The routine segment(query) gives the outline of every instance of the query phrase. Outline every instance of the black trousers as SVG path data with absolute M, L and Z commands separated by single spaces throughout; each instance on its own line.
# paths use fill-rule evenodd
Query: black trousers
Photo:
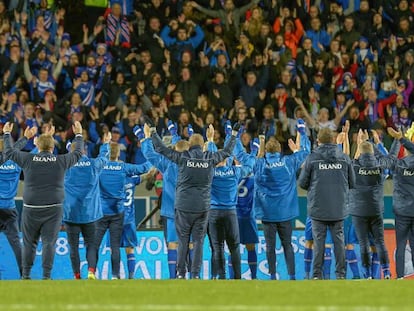
M 325 245 L 327 230 L 329 228 L 333 240 L 334 246 L 334 250 L 336 265 L 336 278 L 345 278 L 346 274 L 345 255 L 344 228 L 344 224 L 343 220 L 339 221 L 321 221 L 312 219 L 312 233 L 314 240 L 314 250 L 313 273 L 313 277 L 321 279 L 323 275 L 322 270 L 323 263 L 324 261 Z
M 22 249 L 20 240 L 19 235 L 18 221 L 17 212 L 15 208 L 10 209 L 0 209 L 0 232 L 3 232 L 6 236 L 9 243 L 14 253 L 19 270 L 21 275 L 22 271 Z
M 241 269 L 240 246 L 239 230 L 237 214 L 236 210 L 230 210 L 210 209 L 209 214 L 208 228 L 209 232 L 213 251 L 214 268 L 216 269 L 214 277 L 218 275 L 220 279 L 226 279 L 225 272 L 224 241 L 226 241 L 228 247 L 231 255 L 231 259 L 234 273 L 234 279 L 241 279 Z
M 44 208 L 33 208 L 23 207 L 22 216 L 22 226 L 23 242 L 22 263 L 23 269 L 22 276 L 25 278 L 30 277 L 31 269 L 33 265 L 36 253 L 36 249 L 40 238 L 42 239 L 42 256 L 43 278 L 50 278 L 54 260 L 55 252 L 55 245 L 61 225 L 63 210 L 62 206 L 54 206 L 56 207 Z
M 89 267 L 96 267 L 96 248 L 95 244 L 96 222 L 87 223 L 83 224 L 77 224 L 73 223 L 65 222 L 65 226 L 67 233 L 68 238 L 68 242 L 70 246 L 70 256 L 72 267 L 74 274 L 80 273 L 79 242 L 80 234 L 81 232 L 84 239 L 84 244 L 86 248 L 86 256 Z
M 186 273 L 186 260 L 189 248 L 190 236 L 192 237 L 193 247 L 193 258 L 191 268 L 191 277 L 195 278 L 199 277 L 202 261 L 204 240 L 206 233 L 208 221 L 208 211 L 200 213 L 192 213 L 176 210 L 175 215 L 176 228 L 178 237 L 177 266 L 177 270 L 179 275 L 184 277 Z
M 109 233 L 111 252 L 111 257 L 112 275 L 115 277 L 120 278 L 120 247 L 123 228 L 124 217 L 124 213 L 120 213 L 113 215 L 105 215 L 104 217 L 97 221 L 96 228 L 96 236 L 95 234 L 96 242 L 96 249 L 95 253 L 96 259 L 95 264 L 98 260 L 98 253 L 100 245 L 105 234 L 109 228 Z M 91 266 L 96 269 L 96 264 L 95 267 Z
M 352 216 L 352 220 L 359 243 L 360 247 L 362 265 L 365 267 L 371 267 L 371 262 L 370 249 L 369 234 L 371 233 L 374 239 L 374 243 L 377 249 L 379 256 L 381 264 L 389 263 L 388 253 L 385 245 L 384 236 L 384 229 L 383 220 L 382 216 L 362 217 L 356 216 Z
M 262 221 L 264 234 L 266 243 L 266 255 L 268 263 L 269 269 L 269 274 L 276 274 L 276 234 L 278 234 L 284 251 L 284 255 L 288 271 L 289 276 L 295 276 L 295 261 L 293 248 L 291 243 L 292 231 L 292 221 L 276 222 L 270 222 Z
M 405 251 L 407 243 L 407 240 L 411 240 L 410 241 L 410 246 L 413 246 L 414 242 L 410 239 L 414 238 L 413 234 L 414 232 L 414 217 L 403 216 L 395 214 L 395 219 L 396 241 L 397 246 L 396 251 L 396 262 L 397 278 L 402 278 L 405 274 Z M 414 261 L 412 257 L 413 264 L 414 266 Z

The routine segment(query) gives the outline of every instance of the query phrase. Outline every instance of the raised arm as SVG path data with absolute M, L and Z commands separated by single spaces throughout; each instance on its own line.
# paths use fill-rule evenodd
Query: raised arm
M 239 12 L 240 16 L 247 12 L 248 10 L 257 5 L 261 1 L 259 0 L 253 0 L 255 1 L 251 1 L 250 3 L 243 6 L 236 10 L 240 11 Z
M 232 155 L 236 142 L 236 138 L 238 134 L 238 132 L 240 128 L 240 125 L 241 124 L 237 123 L 233 126 L 232 133 L 230 140 L 225 144 L 224 149 L 217 152 L 211 153 L 210 152 L 210 156 L 216 164 L 222 161 L 226 158 Z M 207 136 L 211 142 L 214 136 L 214 126 L 210 125 L 207 131 Z
M 357 144 L 357 148 L 356 152 L 354 156 L 354 159 L 358 159 L 360 155 L 360 147 L 361 143 L 368 140 L 369 138 L 369 136 L 367 130 L 364 130 L 364 132 L 361 128 L 358 133 Z
M 392 145 L 389 153 L 384 155 L 381 151 L 379 151 L 377 147 L 375 147 L 376 151 L 375 150 L 375 155 L 377 159 L 381 166 L 385 169 L 394 169 L 397 159 L 398 154 L 401 146 L 399 139 L 395 139 Z
M 95 168 L 100 169 L 102 169 L 104 166 L 109 160 L 109 156 L 110 150 L 109 141 L 110 143 L 112 137 L 110 132 L 109 132 L 105 134 L 103 138 L 103 144 L 100 146 L 99 153 L 98 157 L 96 158 L 94 162 Z
M 341 112 L 337 113 L 334 119 L 334 122 L 337 127 L 339 127 L 340 124 L 342 119 L 344 118 L 347 113 L 349 109 L 354 103 L 355 101 L 352 99 L 351 99 L 347 101 L 345 106 L 343 110 Z
M 73 132 L 75 135 L 74 144 L 75 142 L 75 149 L 71 152 L 70 153 L 58 156 L 58 159 L 63 159 L 61 160 L 66 170 L 67 169 L 71 167 L 77 163 L 82 156 L 84 148 L 84 143 L 82 135 L 82 130 L 83 130 L 81 125 L 80 122 L 76 121 L 72 127 Z
M 191 1 L 190 3 L 192 6 L 194 8 L 198 10 L 208 16 L 216 18 L 216 17 L 220 17 L 220 10 L 215 10 L 207 9 L 201 6 L 197 3 L 195 1 Z
M 257 157 L 259 158 L 263 158 L 265 154 L 265 136 L 266 135 L 262 134 L 260 135 L 259 136 L 259 148 Z
M 164 173 L 168 166 L 168 162 L 172 163 L 163 156 L 155 152 L 151 138 L 147 138 L 143 140 L 142 139 L 141 144 L 142 152 L 145 158 L 155 167 L 163 173 Z
M 295 170 L 297 171 L 310 153 L 310 148 L 306 147 L 308 145 L 306 141 L 307 140 L 308 140 L 307 136 L 302 134 L 298 132 L 296 142 L 295 142 L 291 139 L 288 140 L 288 143 L 289 147 L 293 153 L 287 157 L 293 162 Z M 303 142 L 304 146 L 302 144 Z
M 350 154 L 350 147 L 348 134 L 349 130 L 349 121 L 347 120 L 342 128 L 342 132 L 338 134 L 337 139 L 337 145 L 342 147 L 342 152 L 349 156 Z
M 354 169 L 352 163 L 351 158 L 350 160 L 349 156 L 346 156 L 348 160 L 348 181 L 349 189 L 354 189 L 355 187 L 356 181 L 356 177 Z
M 256 155 L 260 147 L 259 141 L 258 138 L 254 138 L 252 142 L 250 143 L 250 147 L 251 153 L 249 154 L 246 152 L 240 140 L 239 139 L 236 141 L 236 145 L 233 153 L 236 157 L 237 160 L 244 166 L 248 166 L 252 168 L 254 168 L 257 158 L 256 160 Z
M 11 132 L 13 128 L 13 124 L 8 122 L 3 126 L 4 140 L 4 148 L 5 160 L 9 159 L 17 163 L 20 167 L 24 168 L 27 161 L 31 156 L 30 153 L 19 151 L 21 150 L 13 146 L 11 135 Z M 33 137 L 37 132 L 37 128 L 34 127 L 32 128 L 27 127 L 24 133 L 24 137 L 20 144 L 26 145 L 27 141 Z M 20 145 L 16 146 L 19 147 Z
M 30 55 L 28 51 L 25 51 L 24 58 L 24 65 L 23 63 L 24 74 L 26 79 L 29 83 L 32 82 L 33 78 L 33 77 L 32 73 L 30 69 L 29 58 Z
M 128 176 L 140 175 L 145 173 L 147 172 L 152 168 L 152 164 L 148 162 L 143 163 L 145 164 L 135 165 L 126 163 L 124 167 L 125 171 Z
M 144 134 L 146 139 L 150 138 L 151 137 L 154 148 L 156 152 L 164 156 L 173 162 L 178 164 L 181 158 L 182 154 L 182 153 L 173 150 L 165 146 L 156 131 L 155 125 L 153 124 L 152 120 L 147 119 L 147 121 L 144 126 Z

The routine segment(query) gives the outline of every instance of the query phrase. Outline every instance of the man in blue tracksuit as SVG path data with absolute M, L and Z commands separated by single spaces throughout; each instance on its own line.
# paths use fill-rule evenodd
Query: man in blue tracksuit
M 136 262 L 135 253 L 135 248 L 138 244 L 136 232 L 135 210 L 134 197 L 135 190 L 136 186 L 146 180 L 151 173 L 151 171 L 147 173 L 142 175 L 127 176 L 124 191 L 125 191 L 124 206 L 124 218 L 122 234 L 121 239 L 121 247 L 125 248 L 127 259 L 128 278 L 133 280 L 135 273 L 135 266 Z
M 308 191 L 307 197 L 308 201 L 308 214 L 312 220 L 312 233 L 314 240 L 314 251 L 313 274 L 314 279 L 322 279 L 322 268 L 324 259 L 326 235 L 328 227 L 333 239 L 336 264 L 336 275 L 337 279 L 345 279 L 344 225 L 343 222 L 347 215 L 346 210 L 346 203 L 349 190 L 354 188 L 355 180 L 355 176 L 351 161 L 349 157 L 340 151 L 335 143 L 335 133 L 329 129 L 321 129 L 318 134 L 318 143 L 321 145 L 307 158 L 305 162 L 299 178 L 299 183 L 302 188 Z
M 149 124 L 145 124 L 144 128 L 145 136 L 151 135 L 155 150 L 177 164 L 178 166 L 178 174 L 175 205 L 175 213 L 176 227 L 179 241 L 178 250 L 178 278 L 182 279 L 185 278 L 186 268 L 186 259 L 188 251 L 188 246 L 191 234 L 193 241 L 193 259 L 191 269 L 191 277 L 198 280 L 202 261 L 203 244 L 207 226 L 208 216 L 208 212 L 211 201 L 211 186 L 215 165 L 231 155 L 235 145 L 237 132 L 241 125 L 236 124 L 232 133 L 232 137 L 226 145 L 224 149 L 215 153 L 202 151 L 204 140 L 202 136 L 198 134 L 191 135 L 189 142 L 191 147 L 188 151 L 178 152 L 170 149 L 165 146 L 156 132 L 154 126 L 150 129 Z M 214 128 L 210 124 L 207 137 L 213 137 L 214 133 Z
M 282 156 L 280 143 L 274 137 L 265 143 L 264 136 L 260 136 L 260 145 L 259 157 L 256 161 L 253 169 L 255 177 L 255 193 L 254 202 L 256 218 L 262 221 L 266 244 L 266 254 L 269 267 L 270 279 L 276 279 L 276 255 L 275 250 L 277 233 L 279 236 L 283 247 L 290 280 L 295 280 L 295 264 L 293 248 L 291 244 L 292 228 L 292 220 L 299 215 L 299 209 L 296 184 L 296 175 L 301 165 L 310 151 L 310 143 L 307 137 L 303 121 L 300 121 L 300 134 L 298 130 L 297 145 L 291 140 L 289 144 L 294 154 L 287 156 Z M 237 158 L 241 158 L 237 153 Z
M 19 236 L 18 216 L 15 204 L 15 198 L 17 193 L 21 169 L 17 164 L 10 160 L 7 160 L 3 152 L 3 140 L 0 140 L 0 232 L 3 232 L 6 236 L 9 243 L 14 253 L 20 274 L 22 273 L 22 254 L 21 244 Z M 21 139 L 15 143 L 15 148 L 19 149 L 23 149 L 27 142 Z M 30 128 L 29 127 L 25 133 L 30 139 Z
M 247 163 L 240 166 L 236 166 L 232 164 L 233 160 L 231 157 L 217 164 L 214 173 L 211 189 L 211 205 L 209 213 L 208 227 L 213 251 L 213 266 L 217 275 L 213 275 L 213 278 L 226 279 L 225 270 L 224 241 L 226 241 L 231 257 L 231 264 L 233 271 L 233 279 L 241 279 L 240 239 L 237 215 L 236 209 L 238 193 L 238 186 L 240 179 L 249 175 L 252 170 L 252 162 L 247 159 Z M 212 140 L 208 144 L 209 151 L 217 152 L 217 148 Z
M 411 137 L 411 142 L 403 137 L 401 132 L 389 131 L 389 133 L 396 139 L 400 141 L 405 148 L 404 154 L 404 158 L 396 160 L 392 168 L 394 185 L 393 200 L 393 209 L 395 216 L 396 244 L 396 262 L 397 278 L 404 278 L 405 262 L 405 252 L 407 241 L 412 238 L 412 234 L 414 231 L 414 148 L 413 137 Z M 412 241 L 410 241 L 410 245 L 413 245 Z
M 258 232 L 254 207 L 254 174 L 251 174 L 241 179 L 238 186 L 238 198 L 236 207 L 238 220 L 240 241 L 241 244 L 245 245 L 247 252 L 247 258 L 249 267 L 251 274 L 251 279 L 257 279 L 257 259 L 256 244 L 259 242 L 258 237 Z M 256 155 L 259 149 L 259 139 L 255 138 L 251 143 L 250 149 L 252 155 Z M 232 269 L 230 266 L 231 260 L 229 260 L 229 270 L 230 278 L 232 275 Z
M 120 247 L 124 218 L 124 204 L 126 177 L 146 173 L 150 168 L 149 162 L 141 165 L 135 165 L 124 163 L 119 161 L 120 149 L 118 143 L 111 143 L 110 148 L 110 161 L 104 166 L 99 179 L 103 217 L 97 222 L 96 239 L 96 243 L 97 251 L 99 251 L 99 247 L 107 229 L 109 228 L 111 253 L 112 279 L 120 279 Z M 96 268 L 96 266 L 91 268 Z
M 96 222 L 103 217 L 100 194 L 99 183 L 99 176 L 105 164 L 107 164 L 109 156 L 109 143 L 111 139 L 111 134 L 107 133 L 104 137 L 100 150 L 99 156 L 95 159 L 88 158 L 84 153 L 76 164 L 66 172 L 65 179 L 65 189 L 64 212 L 63 219 L 67 233 L 68 241 L 70 248 L 70 257 L 75 279 L 81 279 L 80 269 L 79 246 L 79 236 L 82 232 L 86 249 L 86 256 L 88 263 L 88 279 L 95 279 L 96 255 L 95 235 L 96 229 Z M 74 143 L 71 148 L 74 149 Z
M 141 141 L 142 152 L 147 160 L 163 174 L 163 188 L 161 200 L 161 209 L 160 214 L 163 218 L 164 225 L 165 237 L 167 244 L 167 253 L 170 279 L 175 279 L 177 273 L 176 269 L 177 261 L 177 253 L 178 241 L 174 217 L 175 215 L 174 205 L 175 199 L 175 191 L 177 182 L 178 170 L 177 164 L 155 152 L 151 139 L 145 139 L 145 136 L 141 136 L 142 130 L 134 128 L 136 135 Z M 169 122 L 169 130 L 172 135 L 172 142 L 176 151 L 181 152 L 188 150 L 189 146 L 188 142 L 183 140 L 177 135 L 177 131 L 175 125 Z

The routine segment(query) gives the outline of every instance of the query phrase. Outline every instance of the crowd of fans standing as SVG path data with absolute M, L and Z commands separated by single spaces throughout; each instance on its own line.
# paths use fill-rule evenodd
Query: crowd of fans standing
M 274 136 L 286 147 L 289 138 L 296 136 L 296 118 L 304 118 L 309 127 L 308 135 L 313 142 L 320 128 L 341 129 L 346 119 L 350 121 L 351 155 L 355 152 L 358 129 L 376 129 L 387 147 L 392 141 L 384 129 L 389 126 L 405 131 L 412 123 L 414 102 L 412 94 L 414 77 L 413 1 L 321 0 L 267 1 L 200 0 L 196 1 L 166 0 L 137 1 L 129 0 L 41 1 L 0 0 L 0 75 L 1 85 L 0 124 L 10 121 L 15 123 L 12 136 L 18 140 L 26 127 L 38 126 L 40 134 L 50 123 L 56 126 L 56 153 L 66 153 L 66 145 L 74 136 L 71 125 L 75 121 L 82 122 L 88 156 L 96 156 L 104 133 L 111 131 L 113 141 L 121 144 L 121 160 L 141 164 L 144 160 L 132 128 L 147 115 L 153 119 L 161 136 L 168 136 L 167 120 L 176 121 L 179 135 L 187 139 L 189 126 L 197 133 L 205 134 L 210 123 L 220 130 L 227 119 L 244 125 L 243 144 L 248 150 L 251 139 L 263 132 L 267 138 Z M 219 147 L 223 145 L 224 132 L 216 131 L 215 142 Z M 29 151 L 34 147 L 31 140 L 24 149 Z

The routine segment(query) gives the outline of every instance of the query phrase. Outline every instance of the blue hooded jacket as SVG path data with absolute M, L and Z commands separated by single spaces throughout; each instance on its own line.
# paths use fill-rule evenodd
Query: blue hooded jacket
M 71 168 L 66 172 L 64 181 L 65 189 L 65 197 L 63 205 L 64 209 L 64 213 L 63 220 L 66 222 L 80 224 L 93 222 L 103 217 L 100 195 L 99 181 L 99 177 L 104 165 L 108 162 L 109 150 L 109 144 L 103 144 L 100 148 L 99 156 L 95 159 L 89 158 L 84 154 L 79 161 Z
M 142 151 L 146 159 L 163 174 L 163 187 L 161 203 L 161 208 L 160 215 L 165 217 L 174 218 L 175 214 L 174 210 L 175 198 L 175 191 L 177 182 L 178 170 L 177 164 L 176 164 L 165 157 L 156 152 L 155 151 L 151 139 L 145 139 L 141 145 Z
M 0 165 L 0 209 L 10 209 L 15 208 L 15 197 L 17 193 L 18 186 L 21 169 L 17 164 L 10 160 L 8 160 Z
M 299 216 L 299 209 L 296 180 L 296 176 L 298 171 L 305 159 L 310 154 L 309 145 L 309 141 L 306 135 L 301 135 L 301 147 L 299 151 L 288 156 L 284 156 L 279 153 L 266 153 L 264 157 L 256 159 L 253 169 L 255 177 L 254 192 L 254 206 L 256 215 L 256 219 L 269 222 L 279 222 L 291 220 Z M 242 159 L 242 155 L 237 154 L 237 158 Z
M 134 165 L 122 162 L 110 161 L 104 166 L 100 176 L 99 181 L 101 196 L 102 209 L 104 215 L 115 215 L 124 212 L 125 186 L 127 182 L 127 176 L 140 175 L 147 172 L 152 166 L 147 162 L 140 165 Z
M 239 181 L 243 178 L 247 176 L 251 173 L 252 169 L 251 161 L 244 159 L 248 161 L 245 165 L 242 162 L 242 166 L 230 165 L 219 166 L 214 169 L 214 173 L 211 190 L 211 209 L 236 209 L 237 202 L 238 196 L 238 189 Z M 208 143 L 208 150 L 213 152 L 217 152 L 217 148 L 214 143 Z
M 134 197 L 136 185 L 140 184 L 141 183 L 141 179 L 139 175 L 135 176 L 127 177 L 124 192 L 125 190 L 124 207 L 125 212 L 124 215 L 124 225 L 127 224 L 134 224 L 135 227 L 135 210 Z

